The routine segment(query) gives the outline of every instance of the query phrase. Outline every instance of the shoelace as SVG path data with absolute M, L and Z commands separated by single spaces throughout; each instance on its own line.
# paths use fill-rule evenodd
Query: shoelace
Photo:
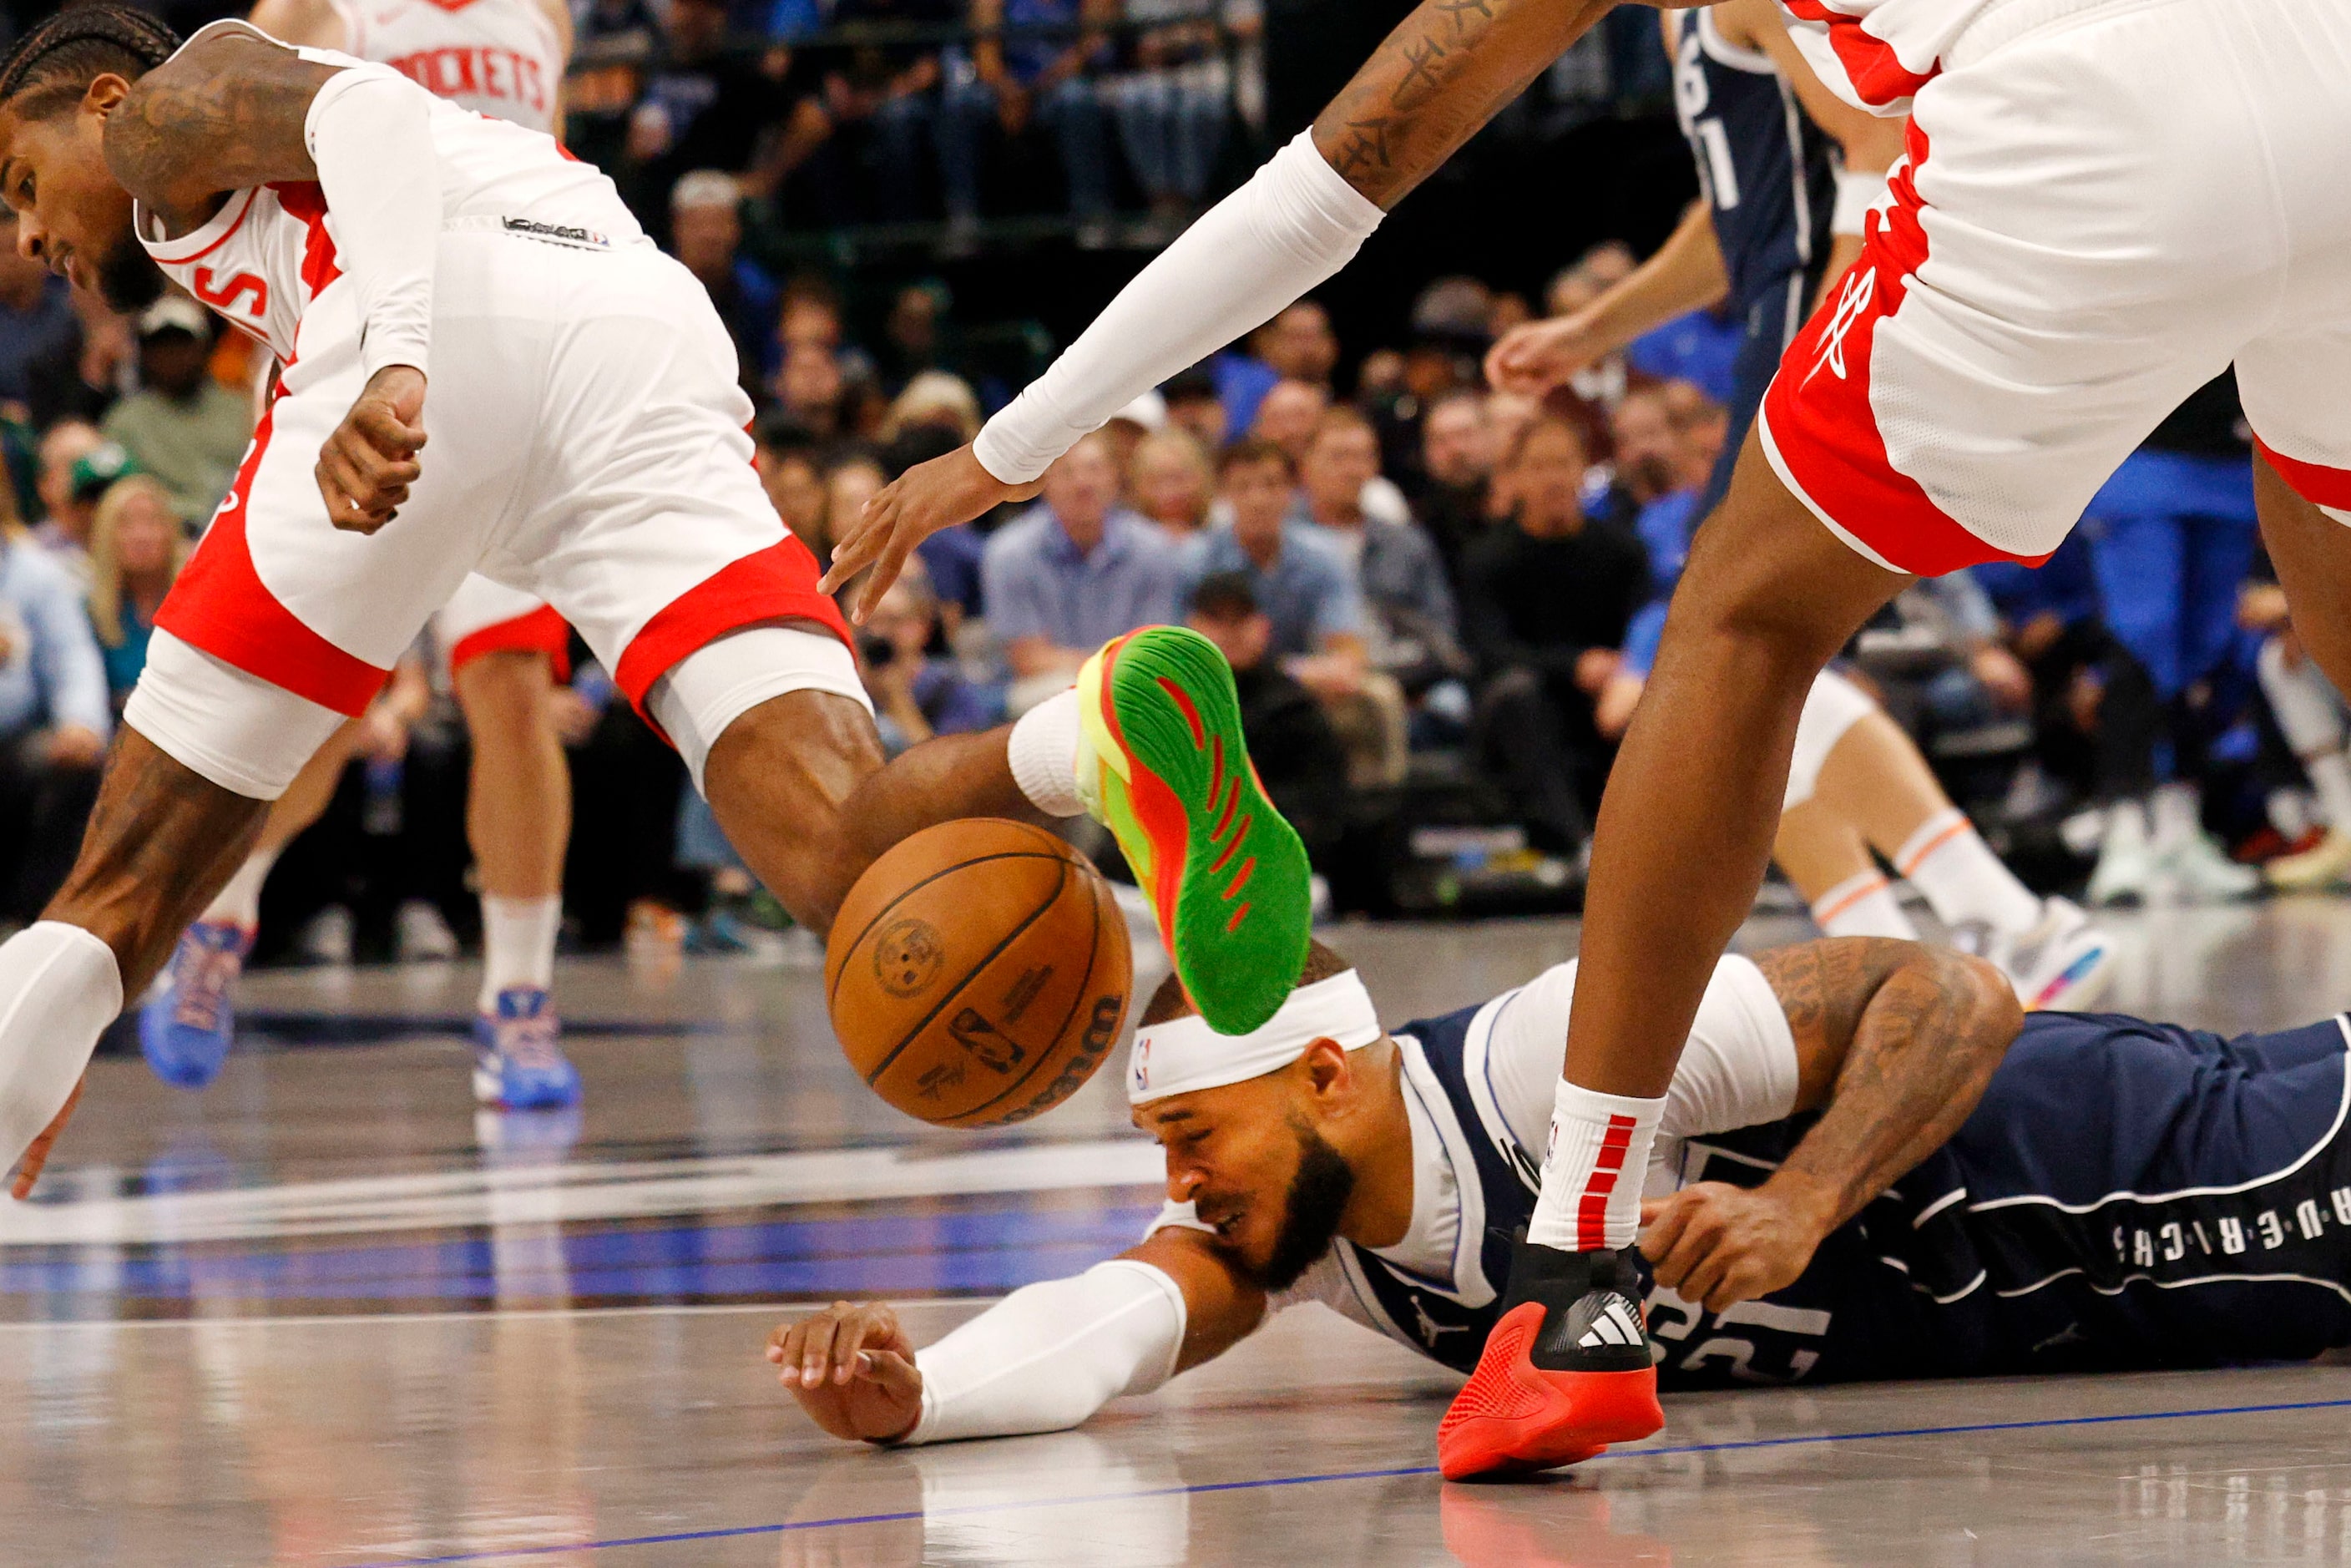
M 205 945 L 192 946 L 192 956 L 174 975 L 173 986 L 177 998 L 173 1017 L 176 1024 L 208 1032 L 216 1030 L 228 993 L 241 971 L 241 961 L 227 949 Z

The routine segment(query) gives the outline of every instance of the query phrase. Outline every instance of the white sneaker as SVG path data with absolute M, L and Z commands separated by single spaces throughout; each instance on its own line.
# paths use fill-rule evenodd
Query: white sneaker
M 2330 826 L 2318 844 L 2303 852 L 2283 856 L 2270 862 L 2263 871 L 2271 886 L 2286 891 L 2300 891 L 2331 887 L 2343 883 L 2351 873 L 2351 833 Z
M 2261 890 L 2263 879 L 2256 870 L 2231 862 L 2210 834 L 2198 831 L 2186 835 L 2158 853 L 2158 875 L 2169 883 L 2177 897 L 2187 903 L 2225 902 L 2250 897 Z
M 404 901 L 397 911 L 397 952 L 402 962 L 450 961 L 459 956 L 460 945 L 437 907 L 423 898 Z
M 2085 911 L 2064 898 L 2044 899 L 2041 920 L 2028 932 L 2007 935 L 1986 931 L 1970 948 L 2007 974 L 2025 1010 L 2082 1010 L 2095 1004 L 2113 979 L 2117 950 L 2113 938 L 2092 924 Z
M 303 928 L 295 946 L 308 962 L 326 965 L 349 965 L 353 958 L 354 924 L 350 910 L 340 904 L 322 908 Z
M 2110 822 L 2085 896 L 2094 907 L 2142 904 L 2151 891 L 2158 860 L 2143 831 L 2128 831 Z

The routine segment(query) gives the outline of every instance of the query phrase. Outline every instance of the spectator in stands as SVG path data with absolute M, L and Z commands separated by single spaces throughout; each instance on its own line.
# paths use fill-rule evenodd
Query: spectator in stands
M 1249 432 L 1256 426 L 1259 403 L 1281 380 L 1300 381 L 1322 391 L 1326 400 L 1341 351 L 1326 309 L 1314 300 L 1295 301 L 1249 336 L 1247 353 L 1223 352 L 1211 359 L 1207 365 L 1224 406 L 1226 433 Z
M 935 601 L 938 621 L 951 643 L 961 635 L 966 623 L 984 615 L 983 577 L 985 537 L 969 523 L 962 523 L 932 532 L 915 547 L 927 573 Z M 883 445 L 880 456 L 883 472 L 892 481 L 910 468 L 958 449 L 977 427 L 977 409 L 945 399 L 938 418 L 914 419 Z M 944 372 L 926 372 L 911 383 L 901 402 L 930 377 L 960 387 L 963 383 Z M 951 413 L 955 423 L 946 423 L 944 416 Z
M 99 500 L 115 481 L 139 471 L 120 444 L 102 439 L 86 448 L 78 436 L 62 444 L 62 451 L 81 453 L 65 469 L 47 518 L 36 532 L 36 537 L 61 559 L 80 582 L 89 580 L 88 546 Z
M 109 444 L 96 425 L 78 420 L 63 420 L 49 427 L 38 444 L 37 489 L 42 514 L 35 531 L 43 545 L 78 559 L 85 559 L 84 547 L 94 517 L 94 497 L 88 503 L 76 499 L 75 467 L 92 453 Z
M 51 274 L 42 263 L 18 254 L 16 219 L 10 210 L 0 214 L 0 411 L 19 421 L 32 421 L 37 402 L 35 382 L 44 365 L 71 364 L 78 356 L 81 329 L 71 301 L 71 287 L 64 278 Z
M 914 375 L 889 406 L 879 434 L 885 443 L 914 425 L 934 425 L 950 431 L 959 438 L 957 444 L 967 444 L 976 436 L 982 423 L 981 405 L 974 390 L 961 378 L 945 371 L 928 370 Z
M 1176 621 L 1184 564 L 1178 543 L 1119 503 L 1120 477 L 1107 441 L 1097 432 L 1078 443 L 1044 475 L 1040 503 L 989 538 L 983 560 L 983 597 L 990 624 L 1014 677 L 1008 707 L 1017 714 L 1071 685 L 1081 665 L 1103 642 L 1141 626 Z
M 795 123 L 794 154 L 804 158 L 822 143 L 832 155 L 827 214 L 837 222 L 859 210 L 883 222 L 904 223 L 924 218 L 935 148 L 938 142 L 939 89 L 943 78 L 941 49 L 936 40 L 905 38 L 904 31 L 946 27 L 960 19 L 956 0 L 835 0 L 831 17 L 831 35 L 841 43 L 823 75 L 820 92 L 808 106 L 806 131 Z M 852 184 L 864 194 L 862 203 L 847 199 Z
M 1228 424 L 1225 405 L 1217 392 L 1215 379 L 1207 370 L 1196 367 L 1178 373 L 1160 389 L 1172 423 L 1188 433 L 1211 455 L 1221 451 L 1232 428 Z
M 792 103 L 763 68 L 761 51 L 731 44 L 725 0 L 671 0 L 664 21 L 661 48 L 648 69 L 642 94 L 631 114 L 622 160 L 615 176 L 641 223 L 657 235 L 666 235 L 670 193 L 683 176 L 695 170 L 717 170 L 739 175 L 747 196 L 771 194 L 781 172 L 782 141 L 778 129 Z
M 2236 652 L 2238 596 L 2253 563 L 2258 544 L 2250 447 L 2232 372 L 2224 372 L 2173 413 L 2116 472 L 2085 511 L 2107 623 L 2152 676 L 2167 714 L 2149 851 L 2180 891 L 2191 897 L 2238 897 L 2258 886 L 2258 878 L 2229 861 L 2201 826 L 2201 789 L 2215 727 L 2205 709 L 2206 685 Z
M 1288 452 L 1294 465 L 1303 461 L 1307 445 L 1322 416 L 1331 405 L 1328 392 L 1317 383 L 1298 380 L 1283 380 L 1270 388 L 1258 403 L 1253 423 L 1246 428 L 1251 436 L 1274 443 Z
M 835 441 L 857 434 L 854 413 L 849 400 L 849 388 L 838 357 L 832 350 L 820 342 L 806 340 L 788 345 L 774 386 L 778 405 L 784 415 L 821 441 Z
M 972 78 L 948 88 L 943 107 L 940 145 L 951 250 L 967 249 L 975 239 L 980 211 L 980 149 L 991 121 L 1008 140 L 1023 137 L 1032 123 L 1053 139 L 1067 183 L 1070 211 L 1081 246 L 1094 249 L 1108 243 L 1111 203 L 1108 131 L 1098 72 L 1107 62 L 1110 46 L 1102 27 L 1116 19 L 1116 0 L 970 0 L 969 21 L 977 34 Z
M 757 391 L 768 352 L 768 333 L 778 306 L 779 287 L 757 263 L 740 255 L 742 187 L 734 174 L 706 169 L 691 172 L 679 180 L 670 195 L 671 245 L 674 253 L 704 286 L 736 346 L 740 379 L 747 391 Z
M 175 500 L 158 480 L 141 474 L 116 481 L 98 505 L 90 546 L 91 579 L 87 604 L 117 713 L 143 669 L 155 616 L 187 557 L 188 544 Z
M 208 520 L 227 492 L 253 432 L 252 401 L 221 385 L 208 371 L 214 335 L 205 311 L 182 296 L 165 295 L 141 314 L 138 326 L 141 390 L 119 401 L 102 421 L 102 434 L 120 444 L 139 469 L 161 482 L 183 522 L 193 527 Z
M 105 669 L 83 602 L 81 585 L 56 557 L 32 541 L 12 518 L 0 528 L 0 920 L 22 924 L 36 919 L 71 866 L 98 788 L 99 768 L 113 723 Z
M 1131 37 L 1134 69 L 1112 85 L 1127 162 L 1150 205 L 1160 244 L 1172 237 L 1198 208 L 1221 152 L 1231 88 L 1229 68 L 1223 57 L 1213 5 L 1199 0 L 1125 0 L 1124 10 L 1130 23 L 1154 24 Z
M 945 286 L 934 280 L 907 285 L 897 292 L 884 322 L 881 369 L 889 385 L 902 388 L 915 376 L 927 370 L 944 370 L 956 372 L 956 358 L 951 348 L 947 295 Z
M 888 482 L 888 475 L 877 457 L 869 451 L 853 450 L 836 457 L 825 473 L 825 549 L 819 559 L 829 559 L 831 540 L 837 539 L 862 511 L 866 503 Z
M 1489 495 L 1497 452 L 1494 427 L 1483 392 L 1465 387 L 1439 397 L 1426 410 L 1421 424 L 1420 490 L 1412 498 L 1416 512 L 1436 543 L 1451 579 L 1457 580 L 1465 548 L 1489 526 Z
M 1496 476 L 1511 520 L 1476 541 L 1466 557 L 1461 589 L 1462 629 L 1481 672 L 1478 710 L 1480 751 L 1496 768 L 1538 849 L 1562 856 L 1579 853 L 1590 837 L 1591 816 L 1614 751 L 1594 726 L 1594 701 L 1616 672 L 1631 617 L 1648 595 L 1646 552 L 1631 533 L 1586 517 L 1581 498 L 1588 458 L 1580 429 L 1568 419 L 1546 413 L 1532 420 L 1518 436 Z
M 813 434 L 778 412 L 771 411 L 755 423 L 755 462 L 767 495 L 789 529 L 821 560 L 829 555 L 830 541 L 825 533 L 827 498 L 820 444 Z
M 1190 537 L 1207 527 L 1215 492 L 1215 465 L 1207 449 L 1187 431 L 1171 423 L 1168 427 L 1145 437 L 1135 448 L 1128 463 L 1128 493 L 1131 503 L 1140 514 L 1178 537 Z
M 1269 796 L 1306 842 L 1311 859 L 1322 865 L 1338 841 L 1343 823 L 1349 768 L 1347 755 L 1320 700 L 1283 670 L 1271 653 L 1274 633 L 1271 620 L 1261 611 L 1247 573 L 1220 571 L 1202 579 L 1191 591 L 1186 623 L 1217 644 L 1232 669 L 1252 763 Z
M 928 651 L 938 630 L 937 604 L 926 574 L 916 561 L 893 583 L 860 632 L 858 643 L 862 676 L 874 705 L 886 754 L 893 756 L 937 734 L 970 733 L 988 728 L 1003 721 L 1002 693 L 969 682 L 953 658 L 933 657 Z

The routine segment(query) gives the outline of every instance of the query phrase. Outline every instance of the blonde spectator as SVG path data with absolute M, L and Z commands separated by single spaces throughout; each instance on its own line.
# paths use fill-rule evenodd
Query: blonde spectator
M 88 604 L 115 706 L 119 711 L 143 668 L 156 614 L 187 558 L 188 549 L 172 497 L 158 480 L 144 475 L 132 475 L 111 485 L 98 504 L 89 540 L 91 576 Z
M 1143 438 L 1128 463 L 1128 489 L 1132 506 L 1145 517 L 1179 537 L 1196 533 L 1207 526 L 1215 491 L 1214 462 L 1207 449 L 1190 433 L 1172 425 Z
M 981 429 L 982 414 L 977 394 L 961 377 L 938 370 L 925 370 L 913 376 L 889 408 L 880 435 L 885 444 L 913 426 L 929 424 L 953 430 L 965 444 L 970 442 Z

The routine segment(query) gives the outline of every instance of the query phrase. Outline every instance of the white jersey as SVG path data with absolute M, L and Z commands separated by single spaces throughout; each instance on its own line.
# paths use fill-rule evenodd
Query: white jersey
M 1406 1234 L 1395 1246 L 1371 1249 L 1339 1241 L 1270 1303 L 1271 1312 L 1313 1301 L 1426 1354 L 1438 1349 L 1437 1335 L 1458 1332 L 1384 1307 L 1365 1270 L 1384 1264 L 1409 1275 L 1423 1288 L 1473 1310 L 1491 1304 L 1500 1283 L 1486 1277 L 1481 1239 L 1502 1221 L 1499 1205 L 1530 1197 L 1484 1191 L 1476 1152 L 1481 1144 L 1539 1151 L 1545 1147 L 1578 968 L 1571 961 L 1479 1008 L 1454 1046 L 1400 1034 L 1404 1093 L 1414 1147 L 1414 1206 Z M 1762 972 L 1747 958 L 1726 956 L 1716 967 L 1670 1086 L 1646 1179 L 1645 1196 L 1666 1196 L 1682 1186 L 1686 1141 L 1781 1120 L 1792 1113 L 1799 1087 L 1796 1046 L 1783 1009 Z M 1445 1087 L 1430 1051 L 1456 1050 L 1479 1125 Z M 1199 1227 L 1191 1205 L 1169 1203 L 1153 1226 Z
M 298 357 L 298 328 L 308 303 L 339 277 L 335 221 L 316 182 L 285 182 L 235 191 L 211 220 L 186 235 L 164 239 L 143 208 L 133 214 L 139 240 L 166 275 L 289 365 Z M 552 139 L 513 123 L 484 117 L 418 89 L 430 107 L 429 126 L 442 170 L 444 229 L 480 228 L 551 245 L 600 249 L 647 242 L 607 176 L 563 152 Z M 381 74 L 414 87 L 390 68 L 336 52 L 306 48 L 297 51 L 308 61 Z M 254 31 L 242 22 L 224 20 L 198 31 L 190 43 L 226 27 Z
M 1780 0 L 1792 36 L 1813 70 L 1835 92 L 1855 107 L 1888 116 L 1907 113 L 1910 98 L 1943 69 L 1953 44 L 1967 26 L 1999 0 Z
M 333 0 L 346 25 L 346 52 L 365 60 L 387 65 L 459 107 L 542 131 L 553 131 L 565 61 L 562 42 L 554 23 L 534 0 Z

